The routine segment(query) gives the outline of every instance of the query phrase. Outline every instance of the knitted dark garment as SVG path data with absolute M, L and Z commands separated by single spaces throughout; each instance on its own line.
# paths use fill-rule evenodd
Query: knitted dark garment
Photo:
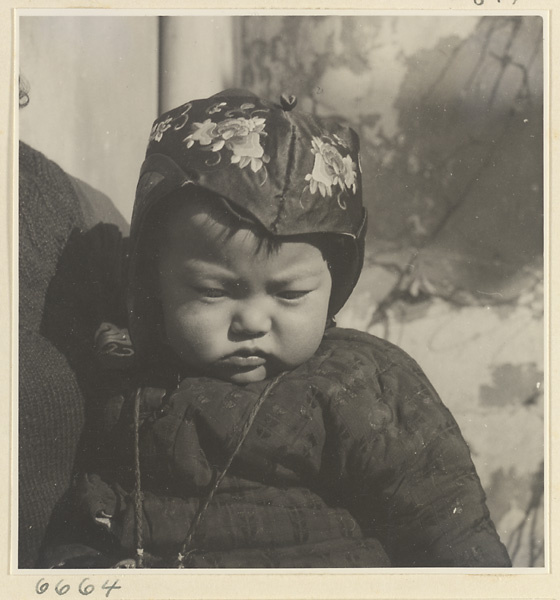
M 53 280 L 60 269 L 60 262 L 72 236 L 79 236 L 98 220 L 101 212 L 94 205 L 99 204 L 104 218 L 123 225 L 124 221 L 106 197 L 86 198 L 89 189 L 63 172 L 57 165 L 25 144 L 20 142 L 19 167 L 19 374 L 19 568 L 33 568 L 53 508 L 69 485 L 84 424 L 85 406 L 84 385 L 69 356 L 69 349 L 79 347 L 73 361 L 85 361 L 91 353 L 92 337 L 79 339 L 96 326 L 89 315 L 81 320 L 78 303 L 72 302 L 73 314 L 65 312 L 67 307 L 53 295 L 51 312 L 45 310 Z M 68 282 L 67 289 L 73 289 L 73 282 Z M 71 339 L 78 339 L 78 347 Z

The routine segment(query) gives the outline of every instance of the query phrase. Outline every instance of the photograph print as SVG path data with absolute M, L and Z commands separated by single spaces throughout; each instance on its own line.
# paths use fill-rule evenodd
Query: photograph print
M 545 490 L 546 371 L 545 367 L 543 123 L 543 19 L 540 15 L 363 13 L 274 14 L 65 11 L 17 11 L 19 96 L 19 281 L 17 511 L 16 569 L 216 569 L 541 568 L 547 565 Z

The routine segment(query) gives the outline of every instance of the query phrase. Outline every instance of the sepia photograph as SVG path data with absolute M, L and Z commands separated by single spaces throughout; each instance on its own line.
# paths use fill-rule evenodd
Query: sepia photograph
M 549 566 L 547 494 L 547 322 L 545 141 L 547 26 L 542 14 L 363 12 L 108 11 L 16 10 L 17 149 L 14 205 L 17 239 L 16 441 L 12 568 L 19 573 L 58 569 L 120 576 L 121 570 L 186 569 L 217 573 L 234 570 L 377 571 L 460 569 L 472 573 L 542 572 Z M 56 576 L 36 589 L 53 596 Z

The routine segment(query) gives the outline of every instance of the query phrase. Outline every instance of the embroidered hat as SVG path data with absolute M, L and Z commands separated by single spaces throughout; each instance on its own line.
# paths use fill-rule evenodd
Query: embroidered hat
M 132 336 L 135 341 L 135 323 L 139 318 L 142 288 L 139 268 L 135 261 L 139 241 L 151 210 L 170 194 L 185 186 L 199 186 L 216 194 L 239 216 L 259 224 L 274 237 L 321 233 L 334 234 L 343 239 L 344 267 L 333 280 L 330 311 L 333 316 L 344 304 L 357 281 L 363 262 L 366 215 L 362 202 L 361 176 L 359 162 L 359 141 L 355 132 L 332 121 L 294 110 L 295 97 L 282 97 L 280 104 L 271 103 L 245 90 L 226 90 L 209 98 L 191 101 L 160 116 L 153 124 L 145 159 L 140 173 L 131 225 L 131 264 L 128 299 Z

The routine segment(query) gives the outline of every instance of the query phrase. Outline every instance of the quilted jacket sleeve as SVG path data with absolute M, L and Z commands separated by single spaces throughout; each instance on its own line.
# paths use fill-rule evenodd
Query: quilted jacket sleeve
M 339 347 L 351 348 L 352 360 L 345 356 L 345 363 L 354 365 L 350 390 L 351 401 L 341 402 L 331 409 L 331 431 L 338 442 L 331 449 L 331 463 L 350 508 L 365 531 L 381 540 L 394 566 L 511 567 L 505 547 L 499 539 L 485 503 L 485 496 L 466 444 L 455 420 L 417 364 L 400 349 L 382 340 L 358 332 L 346 333 L 339 330 L 334 336 L 351 335 L 351 343 Z

